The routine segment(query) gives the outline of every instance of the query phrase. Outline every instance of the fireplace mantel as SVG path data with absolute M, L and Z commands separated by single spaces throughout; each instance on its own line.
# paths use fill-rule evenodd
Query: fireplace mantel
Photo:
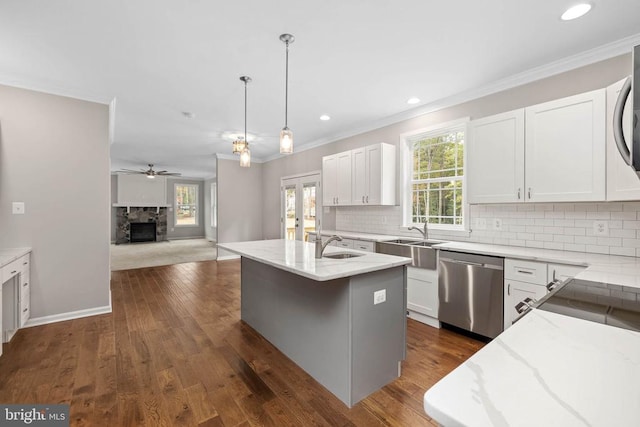
M 155 207 L 156 208 L 156 212 L 158 213 L 160 208 L 167 208 L 173 206 L 169 204 L 146 203 L 113 203 L 112 206 L 115 207 L 124 207 L 127 209 L 127 213 L 130 213 L 130 209 L 133 208 L 147 208 L 151 207 L 151 208 Z

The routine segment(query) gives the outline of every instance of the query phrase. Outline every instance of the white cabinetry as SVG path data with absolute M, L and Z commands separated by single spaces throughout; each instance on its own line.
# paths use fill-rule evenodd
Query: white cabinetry
M 469 126 L 469 138 L 467 146 L 467 186 L 469 203 L 499 203 L 523 201 L 524 187 L 524 109 L 520 109 L 472 121 Z M 499 167 L 496 166 L 499 161 Z
M 2 338 L 2 342 L 9 342 L 17 330 L 25 325 L 30 316 L 30 254 L 28 253 L 0 268 L 0 331 Z M 3 353 L 0 348 L 0 355 Z
M 396 167 L 395 146 L 383 143 L 380 143 L 352 150 L 352 200 L 354 205 L 395 205 L 396 173 Z
M 606 95 L 607 113 L 606 123 L 607 125 L 606 133 L 607 179 L 607 200 L 611 201 L 632 200 L 640 200 L 640 180 L 633 169 L 625 163 L 618 152 L 613 134 L 613 118 L 615 106 L 624 81 L 624 79 L 608 87 Z M 625 105 L 623 116 L 623 132 L 626 143 L 630 145 L 632 124 L 631 96 L 629 96 Z
M 528 107 L 523 109 L 475 120 L 470 123 L 470 137 L 467 158 L 469 198 L 470 203 L 499 203 L 525 201 L 531 202 L 578 201 L 600 201 L 605 199 L 605 90 L 601 89 Z
M 343 248 L 349 249 L 353 249 L 370 252 L 375 252 L 375 246 L 373 242 L 360 240 L 346 239 L 343 238 L 341 241 L 334 241 L 330 243 L 330 245 Z
M 505 259 L 504 268 L 504 275 L 505 279 L 504 286 L 504 329 L 510 327 L 512 323 L 519 315 L 515 308 L 515 306 L 526 298 L 530 298 L 537 301 L 548 293 L 546 286 L 547 284 L 556 280 L 563 280 L 573 277 L 586 268 L 582 266 L 552 263 L 548 264 L 543 262 L 509 259 Z
M 352 176 L 351 171 L 352 163 L 351 150 L 328 156 L 323 157 L 322 177 L 323 183 L 323 206 L 351 205 Z
M 525 178 L 527 201 L 535 202 L 598 201 L 605 200 L 605 90 L 601 89 L 525 108 Z
M 504 276 L 505 280 L 504 287 L 504 329 L 506 330 L 519 315 L 515 308 L 515 306 L 526 298 L 537 300 L 544 296 L 547 292 L 546 286 L 547 282 L 547 263 L 530 261 L 509 259 L 505 259 L 504 266 Z
M 395 146 L 383 143 L 379 143 L 357 149 L 323 157 L 323 206 L 368 205 L 394 205 L 396 197 L 396 167 Z
M 409 317 L 427 324 L 434 327 L 440 327 L 439 322 L 437 319 L 438 315 L 439 302 L 438 295 L 438 274 L 437 270 L 430 270 L 407 266 L 407 308 L 409 312 Z

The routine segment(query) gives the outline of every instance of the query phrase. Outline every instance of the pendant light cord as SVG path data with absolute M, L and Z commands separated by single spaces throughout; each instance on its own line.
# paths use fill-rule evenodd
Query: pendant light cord
M 287 118 L 288 116 L 288 69 L 289 47 L 289 43 L 287 40 L 286 45 L 286 60 L 285 81 L 285 128 L 289 127 L 288 126 Z
M 247 80 L 243 83 L 245 84 L 244 93 L 245 102 L 244 109 L 245 116 L 244 127 L 244 131 L 245 145 L 248 146 L 247 133 Z

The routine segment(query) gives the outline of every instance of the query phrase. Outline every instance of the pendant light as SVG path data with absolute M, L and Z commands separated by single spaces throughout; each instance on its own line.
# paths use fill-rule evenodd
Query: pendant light
M 237 136 L 235 140 L 233 142 L 233 154 L 241 154 L 241 153 L 244 149 L 246 145 L 245 141 L 243 136 Z
M 279 38 L 286 46 L 286 63 L 285 86 L 285 124 L 280 133 L 280 154 L 288 154 L 293 153 L 293 132 L 287 127 L 288 105 L 288 78 L 289 44 L 294 42 L 294 36 L 290 34 L 282 34 Z
M 240 167 L 250 167 L 250 155 L 249 144 L 247 138 L 247 83 L 251 82 L 251 78 L 247 76 L 242 76 L 239 80 L 243 81 L 245 86 L 244 91 L 245 101 L 244 105 L 245 105 L 244 115 L 245 119 L 244 126 L 244 146 L 240 154 Z M 235 141 L 234 143 L 234 149 L 235 147 Z

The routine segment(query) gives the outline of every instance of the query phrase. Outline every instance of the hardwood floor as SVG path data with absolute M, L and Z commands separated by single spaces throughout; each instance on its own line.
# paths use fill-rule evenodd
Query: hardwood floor
M 349 409 L 251 328 L 240 320 L 240 262 L 234 261 L 204 262 L 113 272 L 111 281 L 113 313 L 19 330 L 10 344 L 5 344 L 4 354 L 0 359 L 0 403 L 69 403 L 71 407 L 71 425 L 84 426 L 176 425 L 201 426 L 413 426 L 436 425 L 424 412 L 422 405 L 423 394 L 432 385 L 483 346 L 481 342 L 444 330 L 435 329 L 408 319 L 407 360 L 403 362 L 401 377 Z

